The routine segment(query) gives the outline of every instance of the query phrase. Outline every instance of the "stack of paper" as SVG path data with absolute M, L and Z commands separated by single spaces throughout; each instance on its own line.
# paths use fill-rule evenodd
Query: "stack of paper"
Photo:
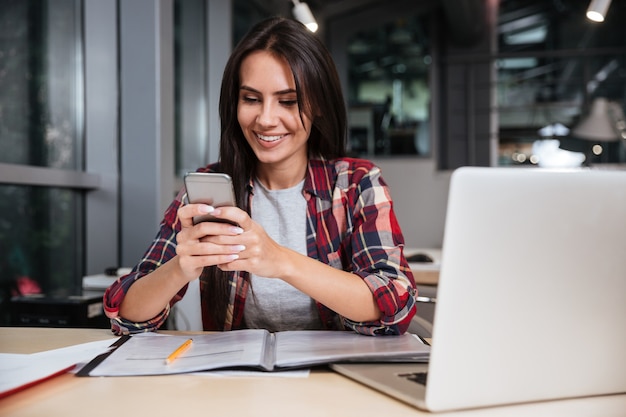
M 86 343 L 63 348 L 30 354 L 22 354 L 0 353 L 0 399 L 43 381 L 71 370 L 77 366 L 86 363 L 96 356 L 107 351 L 110 345 L 115 342 L 118 338 Z

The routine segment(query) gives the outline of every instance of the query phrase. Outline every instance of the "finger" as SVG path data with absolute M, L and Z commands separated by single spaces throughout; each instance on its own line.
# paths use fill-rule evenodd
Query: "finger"
M 236 257 L 231 258 L 233 259 L 227 259 L 215 265 L 221 270 L 224 271 L 230 271 L 243 270 L 242 268 L 238 268 L 236 263 L 238 260 L 238 256 Z
M 212 215 L 217 218 L 229 221 L 238 225 L 243 229 L 246 230 L 250 228 L 252 220 L 248 214 L 243 210 L 237 207 L 229 206 L 224 206 L 213 209 Z
M 204 204 L 188 204 L 182 206 L 178 209 L 177 214 L 182 227 L 190 227 L 194 225 L 193 218 L 195 217 L 211 213 L 215 210 L 212 206 Z
M 243 229 L 241 227 L 233 225 L 229 223 L 222 222 L 216 221 L 207 221 L 196 224 L 193 229 L 195 234 L 200 237 L 211 236 L 235 236 L 243 233 Z
M 189 256 L 193 257 L 200 256 L 209 256 L 232 255 L 237 255 L 246 249 L 244 245 L 235 244 L 233 245 L 228 245 L 216 244 L 212 242 L 199 242 L 191 244 L 181 244 L 176 246 L 176 253 L 180 256 Z
M 206 255 L 213 254 L 217 255 L 224 254 L 239 254 L 246 250 L 246 246 L 241 244 L 216 243 L 216 242 L 207 237 L 206 237 L 202 239 L 201 238 L 200 242 L 194 245 L 193 251 L 192 255 Z
M 190 271 L 190 276 L 198 277 L 203 267 L 225 264 L 231 264 L 239 256 L 236 254 L 227 254 L 225 255 L 202 255 L 181 257 L 180 259 L 181 269 Z
M 203 266 L 216 266 L 220 267 L 220 265 L 227 265 L 231 264 L 239 258 L 239 255 L 235 254 L 225 254 L 223 255 L 212 255 L 198 256 L 194 257 L 194 261 L 198 261 Z

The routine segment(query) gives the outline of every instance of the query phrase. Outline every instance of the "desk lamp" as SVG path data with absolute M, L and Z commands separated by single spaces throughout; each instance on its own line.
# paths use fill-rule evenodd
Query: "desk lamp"
M 622 109 L 618 103 L 610 101 L 600 96 L 593 101 L 589 112 L 573 130 L 572 134 L 576 137 L 593 141 L 617 141 L 621 138 L 626 139 L 626 126 Z

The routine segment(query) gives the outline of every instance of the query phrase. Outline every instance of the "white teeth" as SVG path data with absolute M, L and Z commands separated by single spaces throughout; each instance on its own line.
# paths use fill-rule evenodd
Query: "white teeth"
M 273 136 L 267 136 L 259 134 L 256 135 L 263 141 L 271 142 L 276 141 L 283 137 L 283 135 Z

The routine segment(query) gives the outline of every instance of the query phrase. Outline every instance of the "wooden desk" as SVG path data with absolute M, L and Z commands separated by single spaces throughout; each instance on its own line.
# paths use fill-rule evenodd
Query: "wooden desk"
M 195 375 L 177 375 L 150 377 L 77 377 L 72 374 L 62 375 L 15 394 L 0 401 L 0 416 L 20 417 L 25 416 L 67 417 L 128 416 L 172 417 L 215 416 L 296 416 L 300 417 L 357 416 L 361 417 L 374 416 L 419 416 L 427 414 L 327 370 L 314 370 L 308 378 L 254 377 L 206 377 Z M 623 416 L 626 411 L 626 394 L 619 395 L 546 402 L 452 413 L 440 413 L 435 416 L 569 416 Z M 0 328 L 0 353 L 29 353 L 111 338 L 109 330 L 96 329 L 7 328 Z

